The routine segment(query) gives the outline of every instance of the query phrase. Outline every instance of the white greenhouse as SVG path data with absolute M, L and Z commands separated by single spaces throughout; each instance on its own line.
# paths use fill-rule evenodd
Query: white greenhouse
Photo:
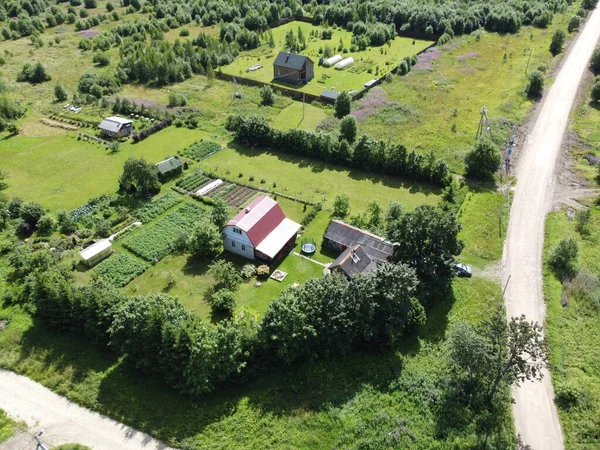
M 349 58 L 346 58 L 336 64 L 335 64 L 334 68 L 338 70 L 344 69 L 354 63 L 354 59 L 351 57 L 347 57 Z
M 111 255 L 112 251 L 112 247 L 111 242 L 107 239 L 103 239 L 84 249 L 80 252 L 80 256 L 83 263 L 89 267 L 93 266 L 102 260 Z
M 341 61 L 343 59 L 341 55 L 338 54 L 324 60 L 323 62 L 323 66 L 325 67 L 329 67 L 333 66 L 337 63 Z

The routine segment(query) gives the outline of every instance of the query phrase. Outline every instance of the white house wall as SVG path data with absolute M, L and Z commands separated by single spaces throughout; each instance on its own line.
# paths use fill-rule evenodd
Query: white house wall
M 240 255 L 249 259 L 254 260 L 254 248 L 247 234 L 242 230 L 240 234 L 233 231 L 235 227 L 231 226 L 226 226 L 222 233 L 224 246 L 225 250 Z

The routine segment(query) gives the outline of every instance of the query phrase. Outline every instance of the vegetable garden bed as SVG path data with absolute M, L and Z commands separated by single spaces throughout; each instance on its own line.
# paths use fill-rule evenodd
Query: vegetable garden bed
M 199 220 L 206 211 L 197 204 L 187 203 L 153 223 L 147 226 L 143 227 L 125 240 L 123 246 L 145 260 L 154 264 L 173 251 L 179 239 L 188 235 L 195 222 Z
M 212 141 L 206 140 L 202 140 L 194 143 L 185 149 L 179 152 L 181 156 L 187 157 L 196 161 L 200 161 L 217 152 L 223 148 L 223 146 L 219 144 Z
M 98 264 L 92 271 L 98 274 L 105 284 L 115 287 L 122 287 L 126 285 L 136 277 L 142 274 L 149 266 L 126 253 L 118 253 Z
M 180 195 L 173 193 L 167 193 L 167 194 L 154 200 L 138 209 L 135 214 L 141 222 L 145 223 L 165 212 L 183 201 L 183 199 Z

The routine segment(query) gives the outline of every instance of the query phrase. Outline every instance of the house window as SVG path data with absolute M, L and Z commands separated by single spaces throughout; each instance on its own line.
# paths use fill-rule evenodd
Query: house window
M 242 245 L 241 247 L 242 251 L 245 251 L 246 249 L 245 245 Z
M 233 249 L 234 248 L 236 247 L 235 241 L 231 241 L 231 245 Z
M 242 231 L 241 230 L 237 228 L 233 228 L 233 232 L 241 235 L 242 233 Z

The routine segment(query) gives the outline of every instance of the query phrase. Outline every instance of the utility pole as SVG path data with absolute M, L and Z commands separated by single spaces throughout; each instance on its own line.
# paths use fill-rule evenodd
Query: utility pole
M 43 442 L 40 438 L 40 437 L 43 433 L 43 430 L 42 430 L 36 434 L 33 435 L 34 440 L 35 440 L 37 445 L 35 450 L 49 450 L 48 448 Z
M 483 106 L 480 113 L 480 119 L 478 127 L 476 134 L 476 140 L 477 140 L 487 134 L 488 131 L 490 131 L 489 120 L 487 116 L 487 107 Z
M 302 120 L 304 120 L 305 114 L 305 92 L 303 92 L 303 106 L 302 111 L 303 113 Z
M 530 50 L 530 54 L 528 60 L 525 72 L 526 76 L 527 74 L 528 68 L 532 54 L 534 49 L 532 47 Z

